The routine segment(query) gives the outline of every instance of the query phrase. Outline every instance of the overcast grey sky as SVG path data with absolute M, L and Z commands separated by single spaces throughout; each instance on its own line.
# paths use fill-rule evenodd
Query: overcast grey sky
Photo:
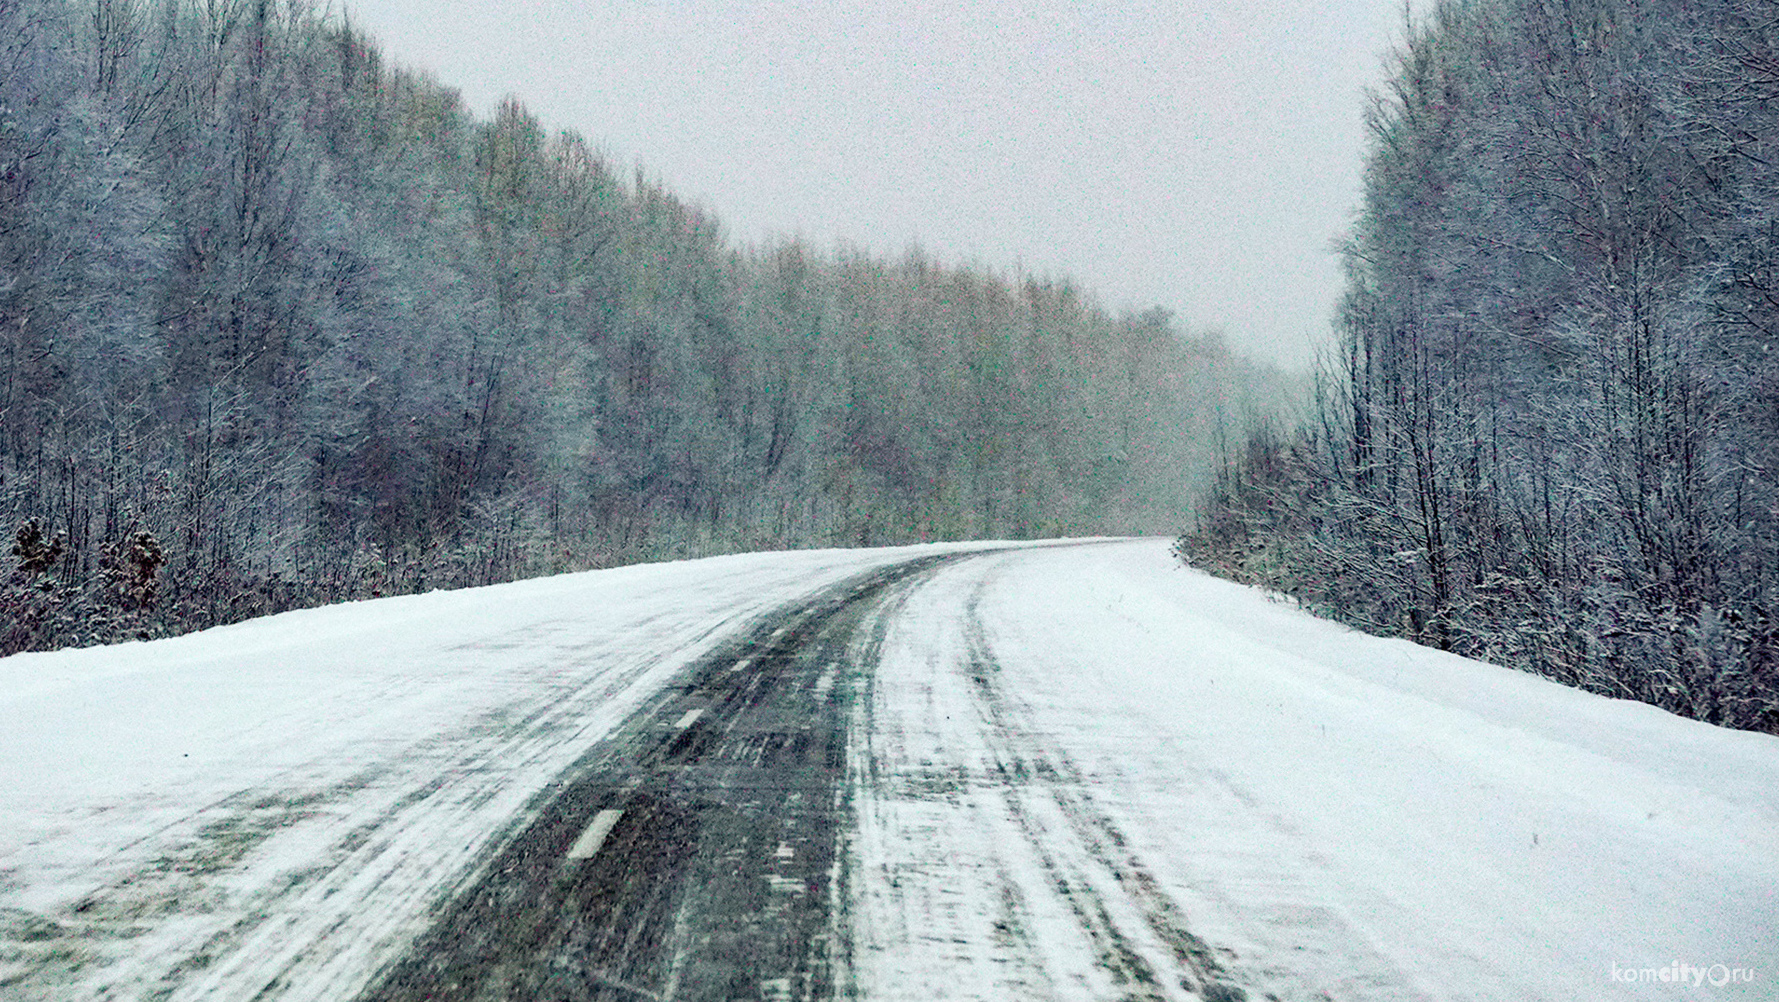
M 1269 0 L 1253 3 L 1170 2 L 773 2 L 720 0 L 345 0 L 349 13 L 401 64 L 432 70 L 482 114 L 513 93 L 551 127 L 576 129 L 625 168 L 639 164 L 678 193 L 710 208 L 742 243 L 795 234 L 824 249 L 841 240 L 892 256 L 916 241 L 938 260 L 1070 276 L 1112 309 L 1165 305 L 1192 329 L 1220 325 L 1239 348 L 1291 365 L 1308 364 L 1314 344 L 1324 341 L 1341 280 L 1330 247 L 1356 206 L 1363 143 L 1362 88 L 1381 79 L 1383 54 L 1400 30 L 1400 0 Z

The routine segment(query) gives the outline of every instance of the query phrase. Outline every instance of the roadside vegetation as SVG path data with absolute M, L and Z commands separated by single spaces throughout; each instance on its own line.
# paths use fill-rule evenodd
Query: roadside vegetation
M 733 245 L 714 216 L 641 171 L 620 170 L 577 134 L 550 131 L 514 99 L 478 119 L 445 84 L 391 65 L 369 38 L 300 0 L 0 0 L 0 514 L 13 556 L 0 572 L 0 652 L 158 635 L 299 606 L 653 559 L 760 548 L 1089 533 L 1170 532 L 1209 472 L 1218 429 L 1233 434 L 1276 381 L 1160 311 L 1113 314 L 1066 280 L 939 263 L 915 249 L 892 261 L 850 249 Z
M 1663 0 L 1449 0 L 1412 25 L 1374 99 L 1364 205 L 1343 252 L 1350 277 L 1335 352 L 1326 360 L 1314 409 L 1301 424 L 1260 429 L 1226 455 L 1211 498 L 1178 549 L 1193 564 L 1291 594 L 1315 610 L 1375 633 L 1400 636 L 1724 725 L 1779 733 L 1779 24 L 1771 4 L 1746 0 L 1701 5 Z

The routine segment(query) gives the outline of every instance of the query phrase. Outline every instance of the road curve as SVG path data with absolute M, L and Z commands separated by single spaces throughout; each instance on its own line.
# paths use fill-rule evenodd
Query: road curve
M 0 793 L 0 999 L 6 1002 L 675 999 L 1068 1000 L 1392 1002 L 1673 998 L 1645 975 L 1679 963 L 1744 975 L 1707 997 L 1773 998 L 1779 746 L 1476 662 L 1356 633 L 1177 565 L 1163 540 L 899 551 L 782 553 L 648 566 L 298 613 L 177 640 L 8 661 Z
M 904 562 L 858 576 L 773 613 L 690 667 L 683 678 L 594 748 L 537 799 L 531 820 L 441 912 L 407 957 L 386 969 L 360 997 L 360 1002 L 477 1002 L 481 1000 L 816 999 L 834 996 L 832 918 L 843 816 L 851 694 L 870 668 L 869 638 L 859 624 L 886 595 L 958 555 L 940 555 Z

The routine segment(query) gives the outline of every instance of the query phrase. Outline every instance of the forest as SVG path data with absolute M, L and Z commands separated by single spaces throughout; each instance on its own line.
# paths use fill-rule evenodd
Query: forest
M 1766 0 L 1446 0 L 1413 21 L 1373 96 L 1363 206 L 1343 250 L 1349 281 L 1338 319 L 1339 346 L 1325 361 L 1310 416 L 1299 425 L 1261 428 L 1224 457 L 1212 495 L 1177 548 L 1193 564 L 1274 589 L 1360 628 L 1524 668 L 1554 680 L 1727 726 L 1779 733 L 1779 226 L 1779 16 Z
M 547 129 L 514 98 L 479 119 L 447 85 L 387 61 L 373 40 L 304 0 L 0 0 L 0 521 L 13 545 L 0 598 L 0 653 L 173 633 L 320 602 L 464 586 L 626 562 L 762 548 L 1105 533 L 1172 533 L 1213 468 L 1216 437 L 1234 435 L 1279 392 L 1281 378 L 1231 355 L 1217 335 L 1183 331 L 1165 311 L 1112 313 L 1066 279 L 939 263 L 916 248 L 895 259 L 795 242 L 735 246 L 711 211 L 683 200 L 642 169 L 620 169 L 577 133 Z

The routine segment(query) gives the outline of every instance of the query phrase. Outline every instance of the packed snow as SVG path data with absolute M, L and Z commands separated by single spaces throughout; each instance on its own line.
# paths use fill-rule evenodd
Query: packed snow
M 857 821 L 836 901 L 849 981 L 864 998 L 1141 998 L 1418 999 L 1762 999 L 1779 997 L 1779 738 L 1720 729 L 1317 620 L 1278 600 L 1180 567 L 1160 540 L 994 550 L 901 585 L 870 621 L 877 670 L 859 676 L 848 784 Z M 852 574 L 937 548 L 759 554 L 636 567 L 298 612 L 173 640 L 0 659 L 0 999 L 347 999 L 424 928 L 429 909 L 466 882 L 552 780 L 691 661 L 760 614 Z
M 873 550 L 787 552 L 640 566 L 294 612 L 169 640 L 0 658 L 0 940 L 0 999 L 242 999 L 276 979 L 279 999 L 348 999 L 423 928 L 429 908 L 473 875 L 474 865 L 516 827 L 530 799 L 698 655 L 761 613 L 872 567 L 965 544 Z
M 873 695 L 857 711 L 865 739 L 852 764 L 860 824 L 852 885 L 859 993 L 871 999 L 1189 998 L 1180 985 L 1239 987 L 1252 999 L 1779 999 L 1779 739 L 1684 720 L 1644 705 L 1592 696 L 1519 672 L 1348 630 L 1251 590 L 1179 567 L 1158 542 L 989 555 L 944 569 L 887 616 Z

